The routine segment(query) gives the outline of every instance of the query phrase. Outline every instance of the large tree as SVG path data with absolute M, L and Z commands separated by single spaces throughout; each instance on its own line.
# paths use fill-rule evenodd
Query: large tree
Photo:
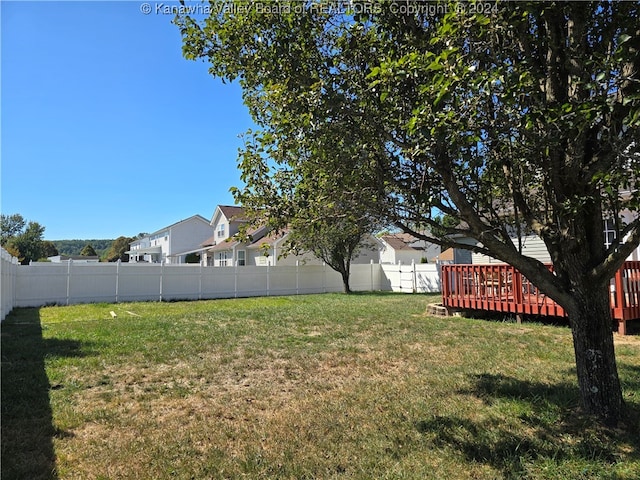
M 363 186 L 385 193 L 385 202 L 376 202 L 376 209 L 402 229 L 426 240 L 453 246 L 455 235 L 476 238 L 476 250 L 513 265 L 568 312 L 573 336 L 578 381 L 583 409 L 615 425 L 623 414 L 622 392 L 616 368 L 609 300 L 609 280 L 640 241 L 637 182 L 640 166 L 636 148 L 640 121 L 640 7 L 638 2 L 496 2 L 350 2 L 350 10 L 337 3 L 280 1 L 269 12 L 255 7 L 215 9 L 207 20 L 179 16 L 186 58 L 210 60 L 212 74 L 231 80 L 240 80 L 251 115 L 283 144 L 313 137 L 318 120 L 358 126 L 355 139 L 363 151 L 375 153 Z M 512 237 L 537 234 L 547 247 L 554 269 L 524 254 Z M 617 238 L 606 248 L 602 225 L 605 219 L 615 220 Z M 289 166 L 295 171 L 301 162 L 292 158 Z M 631 212 L 631 220 L 623 221 L 622 211 Z M 331 175 L 332 164 L 322 171 Z
M 80 253 L 81 256 L 97 256 L 97 254 L 93 246 L 89 243 L 87 243 L 83 248 Z
M 42 258 L 46 254 L 43 238 L 45 228 L 36 222 L 30 221 L 21 230 L 17 230 L 15 234 L 7 239 L 4 246 L 9 252 L 17 256 L 19 260 L 22 264 L 28 264 L 32 261 L 36 261 Z
M 108 250 L 104 256 L 104 260 L 108 262 L 118 262 L 116 261 L 129 262 L 129 255 L 125 252 L 129 250 L 130 243 L 131 243 L 136 239 L 129 237 L 121 236 L 114 240 Z
M 368 165 L 372 160 L 371 152 L 363 151 L 351 132 L 342 125 L 324 119 L 314 123 L 314 135 L 299 136 L 287 128 L 293 124 L 282 123 L 277 136 L 273 131 L 248 133 L 246 145 L 241 151 L 239 166 L 244 187 L 232 189 L 236 201 L 243 205 L 251 225 L 266 225 L 271 231 L 288 232 L 283 254 L 311 252 L 341 275 L 344 293 L 350 293 L 350 264 L 361 250 L 374 247 L 368 244 L 367 237 L 378 228 L 380 215 L 376 215 L 374 206 L 378 201 L 378 190 L 370 188 L 375 182 L 365 180 L 372 170 Z M 307 118 L 305 125 L 314 120 Z
M 10 215 L 0 214 L 0 245 L 4 247 L 10 239 L 19 235 L 23 232 L 26 225 L 26 222 L 23 216 L 19 214 L 12 214 Z

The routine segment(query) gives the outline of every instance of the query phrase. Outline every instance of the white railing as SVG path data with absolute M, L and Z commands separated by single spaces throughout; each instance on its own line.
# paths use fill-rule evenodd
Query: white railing
M 3 260 L 3 286 L 2 311 L 5 316 L 13 307 L 37 307 L 45 305 L 66 305 L 82 303 L 186 300 L 340 292 L 343 288 L 341 276 L 327 266 L 312 266 L 306 265 L 282 266 L 205 267 L 198 265 L 172 264 L 88 263 L 35 263 L 23 266 L 8 259 L 5 278 L 5 260 Z M 439 269 L 436 265 L 384 265 L 371 263 L 351 265 L 350 287 L 355 291 L 436 292 L 440 290 Z M 5 307 L 5 283 L 7 287 L 7 303 Z

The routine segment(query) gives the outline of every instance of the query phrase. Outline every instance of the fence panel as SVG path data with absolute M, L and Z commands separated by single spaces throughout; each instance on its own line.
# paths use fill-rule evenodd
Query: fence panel
M 162 300 L 162 277 L 163 265 L 159 264 L 131 264 L 121 263 L 119 267 L 118 282 L 118 291 L 117 302 L 142 301 L 157 301 Z
M 15 299 L 16 275 L 18 259 L 9 254 L 6 250 L 0 247 L 0 322 L 14 309 Z
M 199 265 L 179 264 L 169 264 L 163 266 L 162 275 L 162 300 L 196 300 L 200 298 L 201 272 L 201 268 Z
M 235 272 L 233 268 L 219 267 L 204 267 L 202 274 L 202 299 L 229 298 L 236 296 L 235 287 Z
M 77 263 L 70 262 L 68 266 L 67 295 L 67 304 L 90 303 L 111 303 L 116 302 L 117 264 L 111 263 L 107 264 L 89 263 Z
M 40 263 L 31 265 L 19 265 L 16 272 L 15 287 L 15 307 L 36 307 L 51 304 L 57 304 L 62 305 L 67 304 L 69 281 L 69 267 L 65 264 Z

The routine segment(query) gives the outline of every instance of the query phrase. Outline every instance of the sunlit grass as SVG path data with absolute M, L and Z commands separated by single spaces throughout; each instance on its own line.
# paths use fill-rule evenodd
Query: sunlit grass
M 2 418 L 2 478 L 198 478 L 412 478 L 559 478 L 640 478 L 640 338 L 616 338 L 620 373 L 630 414 L 626 425 L 617 430 L 605 430 L 579 415 L 570 331 L 561 327 L 424 316 L 425 307 L 438 296 L 386 294 L 326 295 L 166 303 L 107 304 L 18 310 L 3 323 Z M 32 455 L 17 455 L 11 441 L 24 437 L 22 449 Z M 27 412 L 26 398 L 40 407 L 36 416 Z M 40 451 L 40 462 L 34 467 L 33 452 Z

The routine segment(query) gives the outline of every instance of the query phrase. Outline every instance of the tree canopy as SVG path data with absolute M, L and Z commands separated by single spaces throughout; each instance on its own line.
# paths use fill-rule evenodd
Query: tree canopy
M 27 223 L 21 214 L 3 215 L 0 216 L 0 223 L 2 234 L 2 245 L 8 252 L 17 257 L 22 264 L 28 264 L 32 261 L 36 261 L 42 258 L 48 250 L 49 246 L 44 244 L 43 239 L 45 228 L 36 222 L 30 221 Z
M 299 156 L 299 141 L 318 151 L 343 140 L 345 133 L 368 160 L 357 164 L 363 174 L 359 188 L 376 193 L 367 208 L 414 236 L 447 246 L 471 247 L 454 239 L 468 236 L 478 242 L 471 248 L 515 266 L 541 290 L 565 308 L 571 321 L 579 387 L 584 409 L 614 424 L 622 417 L 623 405 L 614 352 L 609 301 L 609 279 L 640 243 L 639 194 L 636 185 L 640 171 L 640 157 L 637 152 L 640 123 L 640 4 L 636 2 L 367 2 L 351 2 L 347 8 L 333 4 L 281 1 L 270 13 L 253 8 L 216 10 L 205 20 L 178 15 L 186 58 L 210 60 L 210 73 L 230 81 L 239 80 L 251 115 L 278 148 L 274 164 L 262 163 L 266 175 L 303 171 L 309 157 Z M 554 265 L 552 269 L 523 253 L 518 239 L 530 233 L 543 240 Z M 603 220 L 613 219 L 617 235 L 608 247 L 604 243 Z M 330 176 L 337 170 L 333 162 L 322 162 L 317 172 Z
M 129 260 L 129 255 L 125 253 L 129 248 L 130 243 L 136 239 L 130 237 L 120 236 L 112 242 L 108 250 L 105 254 L 104 259 L 108 262 L 115 262 L 119 261 L 128 262 Z
M 89 243 L 87 243 L 83 248 L 80 253 L 81 256 L 97 256 L 97 254 L 93 246 Z

